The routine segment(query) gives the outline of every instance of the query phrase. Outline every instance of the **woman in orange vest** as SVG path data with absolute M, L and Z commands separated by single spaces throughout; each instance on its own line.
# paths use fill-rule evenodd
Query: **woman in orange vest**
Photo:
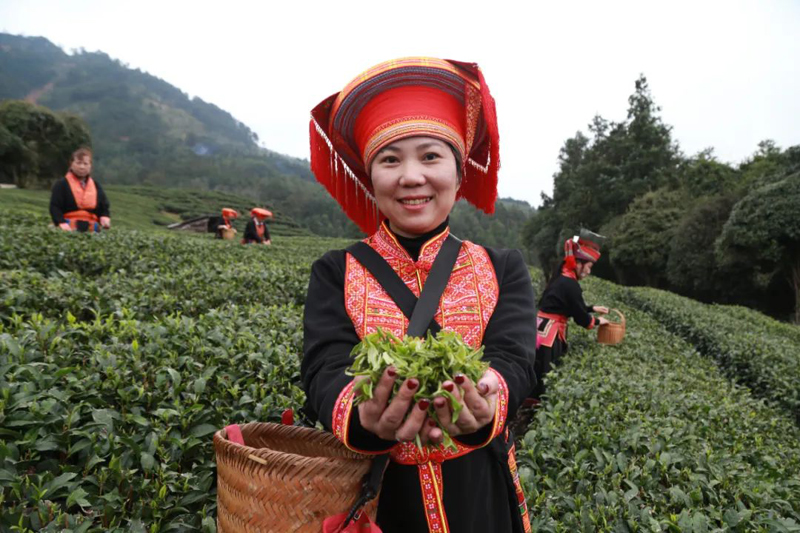
M 265 222 L 265 220 L 272 217 L 272 213 L 268 210 L 263 208 L 254 208 L 250 211 L 252 219 L 246 224 L 245 232 L 242 244 L 258 243 L 267 245 L 271 244 L 270 234 Z
M 582 229 L 581 234 L 566 240 L 564 246 L 565 256 L 553 278 L 549 282 L 540 299 L 537 321 L 537 347 L 535 364 L 537 383 L 531 398 L 538 401 L 545 392 L 545 385 L 543 379 L 560 360 L 567 349 L 567 325 L 570 317 L 580 326 L 590 330 L 609 321 L 603 317 L 594 317 L 591 313 L 607 314 L 609 310 L 605 306 L 587 305 L 584 301 L 579 281 L 590 275 L 593 265 L 600 257 L 600 243 L 604 237 Z
M 92 151 L 88 148 L 80 148 L 72 154 L 69 170 L 64 178 L 58 180 L 54 185 L 51 192 L 50 212 L 54 225 L 65 231 L 90 231 L 99 232 L 101 227 L 105 229 L 110 229 L 110 208 L 108 199 L 100 185 L 91 177 L 92 165 Z
M 348 216 L 370 237 L 346 250 L 331 250 L 312 265 L 304 315 L 304 354 L 300 373 L 308 399 L 305 412 L 317 419 L 350 449 L 389 457 L 378 501 L 377 522 L 383 532 L 480 533 L 488 532 L 521 533 L 531 531 L 525 499 L 516 471 L 514 441 L 506 425 L 534 385 L 535 301 L 529 272 L 519 251 L 488 248 L 452 237 L 448 217 L 458 197 L 491 214 L 495 209 L 499 163 L 499 139 L 494 102 L 478 65 L 426 57 L 413 57 L 382 63 L 356 78 L 340 92 L 322 101 L 311 113 L 311 169 Z M 409 328 L 409 300 L 435 310 L 429 328 L 458 332 L 472 348 L 484 347 L 483 358 L 491 367 L 476 383 L 459 373 L 439 385 L 465 404 L 454 422 L 450 402 L 444 395 L 413 401 L 420 382 L 412 375 L 400 381 L 397 370 L 389 366 L 376 384 L 372 398 L 354 406 L 354 378 L 345 372 L 352 363 L 351 350 L 364 336 L 381 329 L 402 337 Z M 427 414 L 430 407 L 455 441 L 455 450 L 441 445 L 443 435 L 436 421 Z M 444 291 L 428 305 L 425 289 L 435 287 Z M 415 437 L 430 445 L 418 449 Z

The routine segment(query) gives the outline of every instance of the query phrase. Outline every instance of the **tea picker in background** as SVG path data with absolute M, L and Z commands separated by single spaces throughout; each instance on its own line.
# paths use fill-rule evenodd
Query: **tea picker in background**
M 267 226 L 265 222 L 268 218 L 272 218 L 272 212 L 263 208 L 254 208 L 250 210 L 251 217 L 246 226 L 244 236 L 242 240 L 242 244 L 258 243 L 267 245 L 271 244 L 270 234 Z
M 232 220 L 238 218 L 239 214 L 237 211 L 231 208 L 222 208 L 222 221 L 217 227 L 215 235 L 215 238 L 228 239 L 233 239 L 236 232 L 236 230 L 232 225 Z
M 72 154 L 68 171 L 64 178 L 58 179 L 51 190 L 50 212 L 54 225 L 66 231 L 99 232 L 101 227 L 105 229 L 110 228 L 110 208 L 108 199 L 101 187 L 91 176 L 92 166 L 92 153 L 90 148 L 80 148 Z
M 591 313 L 607 314 L 610 310 L 606 307 L 585 304 L 579 281 L 589 276 L 593 265 L 600 257 L 600 247 L 605 238 L 582 228 L 580 234 L 566 240 L 564 245 L 565 257 L 549 282 L 540 299 L 537 323 L 537 346 L 535 364 L 537 384 L 531 397 L 538 400 L 545 391 L 544 376 L 556 365 L 567 350 L 567 326 L 570 317 L 580 326 L 590 330 L 599 325 L 608 323 L 607 318 L 591 316 Z

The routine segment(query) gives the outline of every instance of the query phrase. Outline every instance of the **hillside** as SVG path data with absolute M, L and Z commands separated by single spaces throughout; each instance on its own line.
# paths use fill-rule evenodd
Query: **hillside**
M 340 212 L 337 205 L 315 182 L 306 161 L 278 154 L 257 146 L 257 136 L 245 125 L 220 108 L 197 97 L 192 98 L 167 82 L 137 69 L 132 69 L 105 54 L 80 51 L 70 56 L 45 38 L 16 36 L 0 33 L 0 100 L 25 100 L 58 112 L 70 113 L 81 118 L 89 128 L 95 153 L 95 175 L 102 184 L 142 185 L 228 192 L 255 199 L 259 203 L 281 205 L 284 212 L 302 222 L 303 226 L 323 235 L 358 235 L 357 229 Z
M 233 193 L 276 208 L 302 226 L 319 235 L 356 238 L 361 234 L 312 176 L 307 161 L 278 154 L 257 145 L 257 136 L 244 124 L 213 104 L 189 96 L 167 82 L 137 69 L 132 69 L 105 54 L 80 51 L 70 55 L 43 37 L 22 37 L 0 33 L 0 100 L 26 100 L 55 111 L 73 114 L 81 118 L 89 128 L 95 153 L 95 175 L 102 184 L 175 188 Z M 456 206 L 452 220 L 453 230 L 460 237 L 493 246 L 524 249 L 519 232 L 533 209 L 525 202 L 503 198 L 498 204 L 496 216 L 488 217 L 462 202 Z M 55 176 L 50 171 L 40 179 L 40 187 L 48 188 Z M 0 134 L 0 153 L 4 143 Z M 47 168 L 62 166 L 57 162 Z

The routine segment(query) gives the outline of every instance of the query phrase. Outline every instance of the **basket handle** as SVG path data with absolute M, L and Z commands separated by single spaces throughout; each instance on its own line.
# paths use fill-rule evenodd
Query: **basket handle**
M 621 319 L 618 323 L 624 325 L 626 324 L 626 319 L 624 315 L 620 310 L 615 308 L 611 308 L 610 311 L 613 311 L 617 313 Z

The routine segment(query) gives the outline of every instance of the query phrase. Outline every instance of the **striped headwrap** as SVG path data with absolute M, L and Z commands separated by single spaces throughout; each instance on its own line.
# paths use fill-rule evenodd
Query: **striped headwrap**
M 372 161 L 381 148 L 401 139 L 420 136 L 433 137 L 448 143 L 457 151 L 463 163 L 463 178 L 458 195 L 487 213 L 493 213 L 497 194 L 497 175 L 499 167 L 499 138 L 494 101 L 477 64 L 423 57 L 410 57 L 382 63 L 359 75 L 340 92 L 325 99 L 312 110 L 310 124 L 311 167 L 318 181 L 322 183 L 348 216 L 366 233 L 373 233 L 382 218 L 377 208 L 369 172 Z
M 600 250 L 601 241 L 606 238 L 602 236 L 585 230 L 581 230 L 581 235 L 576 235 L 571 238 L 566 240 L 564 244 L 564 268 L 571 271 L 576 269 L 578 260 L 594 263 L 598 261 L 601 255 Z

